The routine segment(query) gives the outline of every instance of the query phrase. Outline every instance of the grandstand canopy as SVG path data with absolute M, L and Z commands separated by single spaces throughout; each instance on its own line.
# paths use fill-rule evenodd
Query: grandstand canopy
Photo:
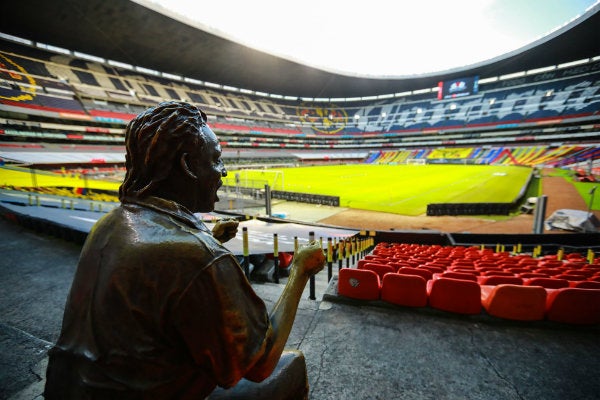
M 62 0 L 46 1 L 21 0 L 4 3 L 0 24 L 0 32 L 121 62 L 209 82 L 269 93 L 303 97 L 332 98 L 380 95 L 438 86 L 437 81 L 478 74 L 482 78 L 534 69 L 600 55 L 600 3 L 596 5 L 581 17 L 530 45 L 487 62 L 437 74 L 395 79 L 351 76 L 318 69 L 255 50 L 201 29 L 197 25 L 185 23 L 135 2 L 127 0 Z

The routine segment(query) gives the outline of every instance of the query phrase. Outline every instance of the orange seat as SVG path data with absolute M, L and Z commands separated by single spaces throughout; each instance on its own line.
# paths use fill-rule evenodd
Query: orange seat
M 539 268 L 534 271 L 536 272 L 545 274 L 549 276 L 553 276 L 561 274 L 563 271 L 562 269 L 558 268 Z
M 548 320 L 556 322 L 579 324 L 595 324 L 600 323 L 600 290 L 596 289 L 574 288 L 568 288 L 549 290 L 546 303 L 546 316 Z
M 432 274 L 439 273 L 443 273 L 444 271 L 444 269 L 439 267 L 429 266 L 420 266 L 417 268 L 430 271 Z
M 541 273 L 538 273 L 530 272 L 528 273 L 524 273 L 518 274 L 518 276 L 524 279 L 527 278 L 535 278 L 539 277 L 548 278 L 549 276 L 549 275 Z
M 505 276 L 510 277 L 515 276 L 512 272 L 508 271 L 487 271 L 482 274 L 482 275 L 487 276 Z
M 431 271 L 421 268 L 402 267 L 398 269 L 397 273 L 399 274 L 406 275 L 415 275 L 423 277 L 426 281 L 432 279 L 433 275 Z
M 380 283 L 383 279 L 384 275 L 388 273 L 392 273 L 396 272 L 396 270 L 393 266 L 385 264 L 371 263 L 366 263 L 359 267 L 359 269 L 363 269 L 370 270 L 378 274 L 380 281 Z
M 427 305 L 427 299 L 426 280 L 422 276 L 414 275 L 406 275 L 393 273 L 384 275 L 381 291 L 381 300 L 397 305 L 413 307 L 423 307 Z
M 490 275 L 488 276 L 483 276 L 478 278 L 478 283 L 481 285 L 488 285 L 493 286 L 502 284 L 523 285 L 523 279 L 515 276 L 504 276 Z
M 363 268 L 365 264 L 377 264 L 386 265 L 388 264 L 387 260 L 384 260 L 380 258 L 378 259 L 369 259 L 363 258 L 365 259 L 358 260 L 357 265 L 358 268 Z
M 528 273 L 530 270 L 526 268 L 520 267 L 510 267 L 506 270 L 514 274 Z
M 577 288 L 596 289 L 600 289 L 600 282 L 592 281 L 577 281 L 579 282 L 575 282 L 570 286 Z
M 290 264 L 293 258 L 293 254 L 290 253 L 280 252 L 278 254 L 278 267 L 283 269 L 288 267 Z M 266 255 L 267 259 L 272 260 L 274 259 L 274 255 L 275 254 L 271 253 Z
M 542 320 L 544 318 L 546 305 L 546 290 L 539 286 L 527 286 L 507 284 L 500 284 L 502 285 L 492 286 L 485 285 L 481 286 L 481 301 L 484 308 L 490 315 L 501 318 L 513 320 L 528 321 Z
M 569 287 L 569 281 L 562 279 L 548 278 L 542 277 L 537 277 L 524 280 L 524 285 L 529 286 L 540 286 L 547 289 L 557 289 L 567 287 Z
M 338 288 L 338 292 L 340 295 L 356 299 L 367 300 L 378 300 L 380 297 L 380 280 L 378 275 L 373 271 L 365 269 L 343 268 L 339 270 Z
M 562 274 L 554 276 L 555 279 L 564 279 L 570 281 L 586 281 L 587 279 L 586 277 L 582 275 L 566 274 Z
M 437 278 L 442 278 L 440 277 L 448 278 L 466 280 L 477 282 L 477 276 L 474 274 L 470 273 L 460 272 L 449 271 L 441 274 L 435 274 L 434 277 Z
M 429 298 L 429 305 L 433 308 L 456 313 L 465 314 L 479 314 L 481 311 L 481 293 L 480 286 L 474 281 L 441 277 L 439 279 L 435 279 L 428 281 L 427 290 Z

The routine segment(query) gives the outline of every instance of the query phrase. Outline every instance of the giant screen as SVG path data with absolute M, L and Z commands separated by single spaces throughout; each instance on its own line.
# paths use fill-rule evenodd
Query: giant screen
M 452 80 L 444 81 L 440 81 L 438 84 L 438 100 L 454 98 L 471 95 L 478 92 L 478 76 L 474 76 L 472 77 L 460 78 Z

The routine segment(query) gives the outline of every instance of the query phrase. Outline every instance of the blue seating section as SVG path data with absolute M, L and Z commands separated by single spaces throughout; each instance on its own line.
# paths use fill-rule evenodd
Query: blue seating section
M 225 133 L 224 140 L 229 146 L 241 148 L 246 147 L 312 149 L 356 149 L 378 151 L 392 147 L 420 149 L 446 145 L 472 147 L 474 151 L 468 158 L 478 163 L 509 163 L 517 142 L 537 142 L 537 137 L 518 127 L 576 118 L 586 119 L 581 124 L 600 120 L 600 73 L 596 67 L 600 61 L 591 64 L 586 74 L 567 70 L 550 73 L 551 81 L 537 82 L 534 76 L 521 79 L 480 84 L 480 93 L 459 99 L 437 100 L 433 92 L 375 101 L 342 102 L 337 105 L 325 103 L 305 103 L 299 99 L 289 100 L 241 92 L 232 92 L 197 84 L 192 80 L 170 80 L 163 77 L 85 60 L 7 41 L 0 41 L 0 62 L 12 72 L 3 74 L 3 83 L 0 87 L 1 103 L 82 113 L 100 120 L 124 124 L 147 105 L 169 99 L 186 99 L 200 105 L 210 115 L 219 116 L 213 126 Z M 487 131 L 497 131 L 501 140 L 491 141 L 512 149 L 506 152 L 503 147 L 480 149 Z M 409 158 L 424 158 L 423 154 L 385 158 L 397 164 Z M 597 134 L 581 135 L 580 142 L 597 140 Z M 377 154 L 368 156 L 367 162 L 381 162 Z M 589 158 L 596 153 L 580 152 L 579 158 Z M 544 134 L 546 144 L 555 140 Z M 290 139 L 289 134 L 297 135 L 297 139 Z M 233 117 L 237 123 L 228 122 Z

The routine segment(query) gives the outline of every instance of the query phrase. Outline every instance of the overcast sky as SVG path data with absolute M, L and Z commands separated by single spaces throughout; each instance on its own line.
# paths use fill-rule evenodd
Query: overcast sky
M 255 48 L 321 68 L 353 74 L 387 76 L 406 76 L 446 70 L 487 60 L 526 45 L 584 13 L 597 0 L 363 0 L 309 0 L 297 1 L 275 0 L 220 0 L 216 1 L 184 0 L 146 0 L 162 4 L 172 12 L 179 13 L 232 39 Z

